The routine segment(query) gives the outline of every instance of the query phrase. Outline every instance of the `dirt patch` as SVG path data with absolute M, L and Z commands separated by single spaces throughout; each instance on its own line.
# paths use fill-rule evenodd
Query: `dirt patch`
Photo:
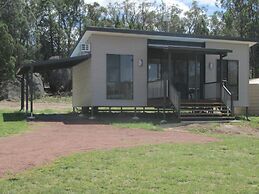
M 244 125 L 240 126 L 239 123 L 194 123 L 196 124 L 181 125 L 183 126 L 174 127 L 170 127 L 167 129 L 168 131 L 173 130 L 187 131 L 203 133 L 213 133 L 220 134 L 239 135 L 245 135 L 250 136 L 259 137 L 259 130 L 258 128 L 254 128 L 247 126 Z
M 93 124 L 65 124 L 61 122 L 41 122 L 32 124 L 39 129 L 21 135 L 3 138 L 0 138 L 0 176 L 4 176 L 5 173 L 16 173 L 32 167 L 44 164 L 54 160 L 58 157 L 77 152 L 102 149 L 107 149 L 123 147 L 128 147 L 147 144 L 172 143 L 205 143 L 217 141 L 217 139 L 181 131 L 176 131 L 156 132 L 137 129 L 121 129 L 109 125 Z
M 217 127 L 216 132 L 221 133 L 228 134 L 245 135 L 259 137 L 259 129 L 254 128 L 247 126 L 239 126 L 235 124 L 221 124 Z

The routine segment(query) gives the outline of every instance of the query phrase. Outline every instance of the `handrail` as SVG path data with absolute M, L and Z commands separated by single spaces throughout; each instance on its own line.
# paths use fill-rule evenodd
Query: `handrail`
M 169 91 L 169 97 L 171 102 L 174 106 L 178 115 L 179 118 L 180 114 L 180 107 L 181 101 L 180 103 L 181 99 L 180 96 L 180 92 L 176 90 L 176 89 L 173 84 L 170 84 Z
M 228 114 L 232 114 L 233 116 L 234 112 L 233 100 L 233 96 L 232 94 L 225 84 L 223 83 L 225 82 L 222 82 L 221 97 L 222 102 L 225 104 L 228 110 Z
M 223 84 L 223 86 L 222 86 L 231 97 L 232 94 L 227 87 Z

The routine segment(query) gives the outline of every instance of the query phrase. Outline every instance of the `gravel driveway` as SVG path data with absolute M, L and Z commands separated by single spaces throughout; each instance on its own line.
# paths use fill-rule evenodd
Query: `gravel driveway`
M 42 165 L 52 161 L 59 157 L 68 155 L 77 152 L 83 152 L 93 150 L 107 149 L 127 147 L 149 144 L 172 143 L 205 143 L 217 141 L 215 138 L 203 136 L 182 131 L 176 131 L 156 132 L 139 129 L 121 129 L 109 125 L 97 124 L 65 124 L 62 122 L 41 122 L 33 123 L 32 121 L 32 126 L 36 129 L 25 134 L 2 138 L 0 138 L 0 177 L 7 173 L 16 173 L 32 167 Z

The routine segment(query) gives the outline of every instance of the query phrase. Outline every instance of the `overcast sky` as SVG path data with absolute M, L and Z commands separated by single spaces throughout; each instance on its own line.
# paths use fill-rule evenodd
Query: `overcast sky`
M 192 0 L 163 0 L 167 5 L 177 4 L 179 8 L 180 8 L 185 11 L 187 11 L 189 8 L 192 2 Z M 207 8 L 208 12 L 208 14 L 212 14 L 215 11 L 220 9 L 215 6 L 215 4 L 216 0 L 199 0 L 198 2 L 200 6 L 203 6 Z M 102 5 L 106 5 L 111 2 L 123 2 L 123 0 L 84 0 L 87 2 L 85 3 L 90 3 L 97 2 Z M 161 0 L 157 0 L 157 2 L 161 1 Z M 153 3 L 153 0 L 149 0 L 152 1 Z

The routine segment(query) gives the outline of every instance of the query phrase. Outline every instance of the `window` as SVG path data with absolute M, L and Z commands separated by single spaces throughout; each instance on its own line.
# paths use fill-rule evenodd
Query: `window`
M 133 99 L 133 56 L 131 55 L 121 55 L 107 54 L 107 98 L 110 99 Z
M 238 100 L 238 86 L 239 72 L 239 68 L 238 61 L 234 60 L 222 60 L 222 66 L 220 66 L 220 62 L 218 59 L 217 64 L 217 81 L 220 82 L 223 80 L 226 80 L 228 89 L 231 91 L 234 100 Z
M 160 60 L 153 60 L 155 59 L 151 60 L 151 61 L 148 66 L 148 81 L 156 81 L 161 79 L 161 67 Z

